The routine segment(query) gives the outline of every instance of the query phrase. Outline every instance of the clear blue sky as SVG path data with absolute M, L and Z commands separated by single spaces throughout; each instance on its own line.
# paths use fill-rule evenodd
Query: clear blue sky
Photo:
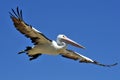
M 28 55 L 24 54 L 19 55 L 16 53 L 23 49 L 27 46 L 32 46 L 32 44 L 29 39 L 26 38 L 15 29 L 11 20 L 10 19 L 8 12 L 11 11 L 11 8 L 16 8 L 16 6 L 19 6 L 23 11 L 23 16 L 25 21 L 29 24 L 30 24 L 45 34 L 48 38 L 52 39 L 56 39 L 56 36 L 61 33 L 66 35 L 72 39 L 85 46 L 86 50 L 79 49 L 75 47 L 69 46 L 68 48 L 72 50 L 76 51 L 84 55 L 89 57 L 102 63 L 110 64 L 116 62 L 120 63 L 120 1 L 118 0 L 9 0 L 11 1 L 5 0 L 1 0 L 0 3 L 0 25 L 1 29 L 0 34 L 1 38 L 0 39 L 0 51 L 1 49 L 0 56 L 0 80 L 120 80 L 120 64 L 111 68 L 107 68 L 98 66 L 91 64 L 81 64 L 76 61 L 64 58 L 60 56 L 54 56 L 44 55 L 33 61 L 29 61 L 27 56 Z

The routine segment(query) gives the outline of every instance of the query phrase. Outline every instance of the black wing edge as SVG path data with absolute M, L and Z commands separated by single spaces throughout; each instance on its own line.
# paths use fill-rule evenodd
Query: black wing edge
M 98 62 L 94 61 L 95 64 L 106 67 L 110 67 L 118 65 L 118 63 L 110 64 L 111 65 L 102 64 Z
M 102 64 L 96 61 L 92 62 L 90 62 L 78 61 L 81 63 L 89 63 L 94 64 L 100 66 L 106 67 L 110 67 L 118 65 L 118 63 L 110 64 Z
M 41 38 L 37 37 L 33 37 L 31 38 L 30 38 L 32 43 L 35 45 L 39 44 L 37 43 L 39 42 L 35 42 Z M 49 41 L 52 42 L 52 40 L 48 38 L 43 34 L 39 32 L 40 36 L 41 35 Z M 27 37 L 27 36 L 26 35 L 26 37 Z
M 12 12 L 9 12 L 11 18 L 13 18 L 14 17 L 19 19 L 23 21 L 22 13 L 22 9 L 21 11 L 17 5 L 16 12 L 13 8 L 12 10 L 11 8 Z
M 51 42 L 52 42 L 52 40 L 46 37 L 44 34 L 40 33 L 38 34 L 40 34 L 44 37 Z

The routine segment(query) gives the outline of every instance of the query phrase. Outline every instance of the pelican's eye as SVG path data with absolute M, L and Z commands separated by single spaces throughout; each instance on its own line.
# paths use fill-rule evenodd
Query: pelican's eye
M 65 38 L 64 34 L 63 37 L 64 38 Z

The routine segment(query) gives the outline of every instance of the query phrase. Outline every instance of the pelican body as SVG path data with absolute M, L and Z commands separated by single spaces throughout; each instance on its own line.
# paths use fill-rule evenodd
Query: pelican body
M 31 39 L 31 40 L 34 45 L 32 47 L 28 46 L 27 46 L 25 50 L 20 51 L 19 54 L 24 53 L 25 53 L 31 58 L 28 60 L 33 60 L 37 58 L 41 55 L 44 54 L 57 55 L 61 55 L 63 57 L 75 60 L 79 60 L 79 62 L 84 63 L 90 63 L 98 65 L 103 66 L 109 67 L 117 65 L 117 63 L 116 63 L 109 65 L 102 64 L 89 58 L 71 50 L 67 49 L 67 47 L 69 44 L 76 47 L 80 48 L 85 49 L 85 47 L 72 40 L 66 36 L 62 34 L 60 34 L 57 36 L 57 40 L 56 41 L 48 39 L 46 36 L 36 29 L 30 25 L 26 23 L 25 22 L 23 19 L 22 14 L 22 10 L 19 10 L 18 6 L 16 10 L 16 11 L 12 9 L 12 12 L 8 12 L 10 13 L 10 17 L 12 20 L 15 27 L 20 33 L 24 34 L 27 38 Z

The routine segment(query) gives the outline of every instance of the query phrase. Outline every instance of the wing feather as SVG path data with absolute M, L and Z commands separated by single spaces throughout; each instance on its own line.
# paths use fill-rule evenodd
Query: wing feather
M 62 57 L 63 57 L 75 60 L 79 60 L 80 63 L 90 63 L 95 64 L 100 66 L 109 67 L 117 65 L 119 63 L 115 63 L 110 65 L 102 64 L 87 57 L 82 55 L 83 54 L 80 54 L 71 50 L 66 49 L 64 52 L 65 53 L 61 53 Z
M 16 11 L 12 9 L 12 12 L 8 12 L 10 13 L 10 16 L 13 22 L 16 29 L 27 37 L 30 38 L 35 45 L 38 44 L 45 44 L 46 42 L 46 44 L 51 42 L 51 40 L 49 39 L 43 34 L 36 29 L 32 27 L 32 26 L 27 24 L 27 23 L 24 22 L 22 15 L 22 10 L 19 10 L 18 6 Z

